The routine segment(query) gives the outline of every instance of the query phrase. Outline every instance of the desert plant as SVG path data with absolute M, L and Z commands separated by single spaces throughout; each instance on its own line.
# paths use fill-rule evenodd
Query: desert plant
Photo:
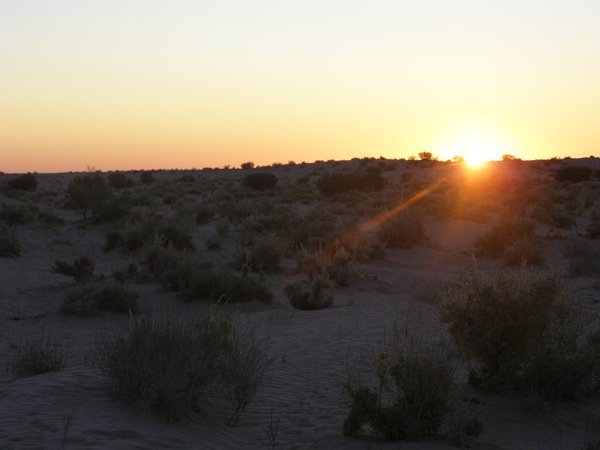
M 237 246 L 234 262 L 235 267 L 246 271 L 274 273 L 281 269 L 281 262 L 288 244 L 283 240 L 271 235 L 266 235 L 253 239 L 244 239 Z
M 24 344 L 17 346 L 16 350 L 10 365 L 10 372 L 16 376 L 30 376 L 49 372 L 62 371 L 65 365 L 65 358 L 61 347 L 53 343 L 43 335 L 35 339 L 27 341 Z
M 234 412 L 232 417 L 238 417 L 259 387 L 268 366 L 268 360 L 264 343 L 251 328 L 242 328 L 240 321 L 213 311 L 210 314 L 186 320 L 178 320 L 165 317 L 142 317 L 132 320 L 129 329 L 104 338 L 95 351 L 93 360 L 100 373 L 110 381 L 110 393 L 118 399 L 137 404 L 150 412 L 158 414 L 169 420 L 176 420 L 198 410 L 208 411 L 210 407 L 210 398 L 216 395 L 224 395 L 231 400 Z
M 123 286 L 116 284 L 118 285 L 105 286 L 93 295 L 93 299 L 97 308 L 103 311 L 108 311 L 125 314 L 136 314 L 138 311 L 138 304 L 137 300 L 139 296 L 138 292 L 127 290 Z
M 95 260 L 91 257 L 84 255 L 76 258 L 72 264 L 64 262 L 65 261 L 56 260 L 51 270 L 55 273 L 73 277 L 75 281 L 84 282 L 88 280 L 93 274 L 95 267 Z
M 544 252 L 541 240 L 537 238 L 531 239 L 519 239 L 505 248 L 503 255 L 504 262 L 507 266 L 526 265 L 531 265 L 538 266 L 543 264 L 544 258 Z
M 575 166 L 567 166 L 559 169 L 555 172 L 555 179 L 558 181 L 579 182 L 586 181 L 590 179 L 593 173 L 592 169 L 587 167 Z
M 363 173 L 344 174 L 330 173 L 322 175 L 317 182 L 316 185 L 322 195 L 332 195 L 357 190 L 368 192 L 381 190 L 385 185 L 385 180 L 381 176 L 379 170 L 375 169 L 373 170 L 368 170 Z
M 569 241 L 565 244 L 564 251 L 565 255 L 571 258 L 568 267 L 568 274 L 573 277 L 586 276 L 592 276 L 600 274 L 600 250 L 598 246 L 594 245 L 594 241 L 580 240 L 575 240 L 573 241 Z
M 155 182 L 155 178 L 153 172 L 149 171 L 142 171 L 140 174 L 140 182 L 143 184 L 150 184 Z
M 14 204 L 10 205 L 2 204 L 0 210 L 0 220 L 11 226 L 27 224 L 34 221 L 38 217 L 40 212 L 38 206 L 27 204 Z
M 274 174 L 264 173 L 255 173 L 245 176 L 242 182 L 242 185 L 250 188 L 257 191 L 261 191 L 265 190 L 272 189 L 276 186 L 278 179 Z
M 426 238 L 425 232 L 423 226 L 421 217 L 412 213 L 400 213 L 383 221 L 380 225 L 377 233 L 379 240 L 389 247 L 409 248 L 424 242 Z
M 129 188 L 134 186 L 134 181 L 122 173 L 118 172 L 108 174 L 108 182 L 110 186 L 116 189 L 120 189 Z
M 289 300 L 291 305 L 295 308 L 303 310 L 315 310 L 327 308 L 333 304 L 333 297 L 329 291 L 331 283 L 327 276 L 323 274 L 319 274 L 314 276 L 311 280 L 302 280 L 286 285 L 284 290 Z
M 457 346 L 474 364 L 469 377 L 471 383 L 483 389 L 519 391 L 551 400 L 566 400 L 577 399 L 594 392 L 600 387 L 600 361 L 598 347 L 589 339 L 584 336 L 580 321 L 580 309 L 558 276 L 551 272 L 534 272 L 523 269 L 515 272 L 505 271 L 490 273 L 473 270 L 465 276 L 460 287 L 447 293 L 442 309 L 442 321 L 447 327 Z
M 241 169 L 253 169 L 255 166 L 256 165 L 252 162 L 245 162 L 240 165 Z
M 419 341 L 403 339 L 390 350 L 374 351 L 375 386 L 362 383 L 349 377 L 344 384 L 345 391 L 350 401 L 350 409 L 344 423 L 343 430 L 345 435 L 359 435 L 366 424 L 373 432 L 381 434 L 389 439 L 406 440 L 414 440 L 435 437 L 443 437 L 443 427 L 459 406 L 455 394 L 454 374 L 455 368 L 445 348 L 431 345 L 426 345 Z M 459 435 L 478 435 L 481 429 L 481 422 L 472 415 L 461 420 Z
M 18 237 L 12 228 L 0 222 L 0 257 L 16 257 L 20 255 L 21 251 L 21 245 L 20 241 Z
M 99 207 L 102 202 L 105 202 L 110 192 L 109 186 L 104 178 L 98 173 L 76 176 L 69 184 L 67 188 L 67 192 L 69 200 L 74 206 L 82 211 L 84 221 L 89 210 Z
M 37 179 L 35 175 L 31 173 L 27 173 L 11 179 L 6 183 L 10 188 L 19 190 L 30 191 L 34 191 L 37 189 L 38 183 Z
M 302 248 L 298 256 L 297 270 L 308 275 L 310 279 L 321 274 L 326 274 L 329 280 L 333 282 L 338 286 L 349 286 L 351 278 L 357 276 L 357 272 L 352 254 L 343 247 L 339 246 L 331 245 L 327 247 L 322 247 L 312 253 Z
M 530 240 L 534 238 L 535 225 L 533 222 L 523 219 L 514 219 L 496 225 L 485 234 L 476 240 L 475 245 L 478 255 L 495 258 L 502 255 L 506 248 L 520 240 Z

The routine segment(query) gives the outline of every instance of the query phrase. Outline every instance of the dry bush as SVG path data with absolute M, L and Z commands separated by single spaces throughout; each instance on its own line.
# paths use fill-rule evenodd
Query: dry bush
M 26 204 L 14 204 L 10 205 L 2 204 L 0 210 L 0 220 L 10 226 L 29 224 L 38 218 L 40 212 L 38 207 L 36 205 Z
M 565 244 L 564 250 L 565 256 L 569 257 L 568 274 L 573 277 L 600 275 L 600 250 L 596 244 L 592 241 L 591 241 L 581 239 L 579 240 L 570 241 Z
M 538 238 L 534 238 L 530 239 L 520 239 L 511 244 L 504 249 L 503 258 L 505 265 L 510 266 L 524 265 L 535 266 L 543 265 L 544 261 L 544 251 L 542 241 Z
M 115 172 L 108 175 L 108 182 L 110 186 L 116 189 L 123 189 L 133 187 L 135 184 L 133 180 L 128 177 L 124 174 L 119 172 Z
M 54 372 L 63 370 L 65 365 L 65 358 L 61 347 L 53 343 L 43 335 L 38 338 L 33 340 L 27 340 L 24 344 L 18 345 L 9 365 L 9 369 L 12 374 L 16 376 L 30 376 L 50 372 Z
M 333 282 L 338 286 L 349 286 L 350 280 L 356 276 L 358 272 L 356 268 L 353 256 L 345 248 L 337 246 L 324 247 L 320 248 L 316 251 L 310 252 L 305 249 L 301 250 L 298 255 L 297 267 L 297 271 L 307 274 L 311 279 L 322 274 L 327 275 L 328 279 Z
M 394 248 L 408 248 L 423 243 L 426 239 L 421 217 L 413 213 L 400 213 L 386 220 L 380 224 L 378 231 L 378 237 L 386 246 Z
M 110 194 L 110 188 L 108 184 L 101 174 L 95 173 L 75 177 L 69 184 L 67 188 L 67 193 L 68 199 L 72 206 L 82 211 L 83 219 L 86 220 L 87 212 L 97 210 L 106 201 Z
M 309 280 L 302 280 L 289 284 L 285 286 L 285 292 L 290 301 L 290 304 L 294 307 L 301 310 L 315 310 L 327 308 L 333 304 L 333 297 L 329 291 L 331 286 L 331 283 L 326 274 L 317 274 Z
M 0 257 L 16 257 L 20 255 L 21 251 L 21 244 L 19 239 L 17 235 L 14 230 L 10 227 L 0 222 Z
M 516 391 L 549 400 L 576 400 L 596 392 L 600 386 L 600 349 L 593 340 L 583 334 L 584 329 L 581 325 L 581 310 L 558 276 L 551 272 L 535 272 L 522 269 L 516 272 L 508 271 L 486 273 L 474 270 L 465 275 L 460 287 L 447 293 L 442 309 L 442 321 L 447 327 L 457 346 L 474 363 L 470 375 L 470 383 L 483 389 L 499 391 L 503 390 Z
M 530 240 L 534 238 L 535 225 L 533 222 L 523 219 L 514 219 L 496 225 L 485 234 L 476 240 L 475 244 L 478 255 L 495 258 L 500 257 L 509 246 L 520 240 Z
M 456 413 L 467 407 L 458 403 L 454 378 L 455 367 L 444 347 L 426 345 L 420 341 L 404 338 L 396 343 L 393 349 L 374 352 L 373 363 L 374 380 L 366 384 L 350 376 L 344 384 L 345 391 L 350 402 L 350 410 L 345 420 L 343 428 L 344 434 L 352 436 L 363 434 L 365 425 L 378 436 L 398 440 L 414 440 L 440 437 L 459 443 L 467 436 L 479 435 L 482 425 L 478 418 L 472 413 L 463 413 L 461 417 Z
M 38 188 L 38 183 L 37 179 L 35 175 L 31 173 L 27 173 L 16 177 L 11 179 L 7 183 L 8 187 L 19 190 L 30 191 L 34 191 Z
M 51 269 L 53 273 L 63 274 L 64 275 L 73 277 L 75 281 L 84 282 L 90 279 L 93 274 L 95 267 L 95 260 L 91 257 L 84 255 L 76 258 L 72 264 L 57 260 L 55 262 Z
M 260 191 L 272 189 L 276 186 L 278 179 L 274 174 L 264 173 L 252 173 L 243 178 L 242 185 L 248 187 L 256 191 Z
M 229 318 L 212 310 L 208 315 L 185 320 L 162 317 L 142 317 L 131 320 L 130 329 L 105 337 L 94 352 L 94 364 L 110 383 L 110 392 L 115 398 L 138 405 L 143 409 L 162 416 L 168 420 L 177 420 L 196 411 L 209 412 L 217 397 L 224 397 L 230 401 L 232 409 L 230 424 L 234 424 L 260 386 L 270 362 L 266 352 L 265 342 L 250 328 L 234 317 Z
M 278 272 L 281 268 L 281 262 L 284 256 L 288 246 L 286 241 L 273 235 L 264 235 L 256 237 L 251 237 L 247 235 L 240 238 L 234 257 L 234 265 L 237 269 L 245 271 L 273 273 Z
M 140 295 L 136 292 L 125 289 L 121 284 L 107 285 L 97 290 L 89 286 L 85 286 L 77 288 L 69 292 L 66 297 L 61 306 L 61 311 L 64 315 L 85 317 L 95 315 L 102 311 L 113 312 L 123 314 L 135 314 L 139 311 L 137 299 Z

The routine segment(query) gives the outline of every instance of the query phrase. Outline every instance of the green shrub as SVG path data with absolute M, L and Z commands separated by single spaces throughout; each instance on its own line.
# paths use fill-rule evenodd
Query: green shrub
M 243 178 L 242 185 L 248 187 L 256 191 L 261 191 L 275 188 L 278 180 L 274 174 L 264 173 L 252 173 Z
M 116 172 L 108 175 L 108 181 L 111 187 L 116 189 L 120 189 L 129 188 L 134 186 L 134 181 L 122 173 Z
M 441 321 L 446 325 L 457 346 L 474 364 L 470 374 L 470 383 L 486 390 L 506 390 L 522 392 L 550 400 L 575 400 L 595 392 L 600 386 L 600 367 L 599 348 L 583 335 L 580 319 L 581 311 L 555 273 L 539 273 L 522 269 L 516 272 L 504 271 L 491 274 L 473 271 L 466 275 L 459 289 L 449 291 L 443 305 Z
M 21 244 L 19 239 L 13 229 L 0 222 L 0 257 L 16 257 L 20 255 L 21 251 Z
M 415 245 L 421 244 L 425 241 L 426 237 L 421 218 L 418 215 L 409 213 L 400 213 L 382 222 L 379 227 L 378 232 L 378 238 L 389 247 L 396 248 L 409 248 Z
M 88 211 L 99 207 L 105 202 L 109 195 L 110 191 L 109 185 L 106 181 L 99 173 L 76 176 L 69 184 L 67 188 L 67 192 L 69 200 L 73 206 L 82 211 L 84 221 Z
M 485 234 L 476 240 L 475 244 L 478 255 L 495 258 L 501 256 L 507 247 L 520 240 L 530 240 L 534 238 L 535 224 L 528 220 L 520 219 L 512 220 L 496 225 Z
M 445 349 L 424 345 L 416 341 L 410 342 L 399 341 L 395 349 L 376 353 L 374 359 L 375 382 L 372 387 L 350 379 L 343 384 L 350 403 L 350 410 L 345 420 L 343 430 L 344 434 L 350 436 L 359 435 L 365 425 L 375 432 L 388 439 L 403 440 L 415 440 L 436 437 L 445 437 L 456 441 L 467 435 L 477 435 L 481 430 L 481 423 L 474 415 L 466 416 L 459 423 L 454 425 L 453 436 L 444 436 L 444 429 L 449 421 L 455 419 L 454 413 L 459 407 L 455 394 L 454 373 L 454 366 Z
M 16 376 L 30 376 L 49 372 L 62 371 L 65 365 L 65 358 L 61 348 L 42 336 L 35 340 L 25 342 L 24 345 L 18 346 L 9 367 L 12 374 Z
M 329 291 L 331 284 L 326 275 L 320 274 L 315 276 L 310 280 L 302 280 L 289 284 L 285 286 L 285 293 L 289 299 L 291 305 L 295 308 L 302 310 L 315 310 L 327 308 L 333 304 L 333 297 Z
M 234 318 L 224 316 L 213 311 L 210 315 L 183 321 L 161 317 L 142 317 L 132 320 L 130 329 L 107 337 L 99 345 L 94 355 L 95 365 L 110 383 L 110 392 L 118 399 L 141 406 L 145 410 L 162 416 L 169 420 L 176 420 L 196 411 L 210 412 L 210 398 L 218 395 L 229 399 L 233 410 L 230 423 L 234 424 L 259 387 L 269 364 L 264 345 L 252 329 L 246 327 Z
M 31 173 L 28 173 L 11 179 L 6 183 L 10 188 L 19 190 L 30 191 L 34 191 L 38 188 L 38 183 L 37 179 L 35 175 Z
M 76 258 L 72 264 L 67 263 L 63 261 L 56 260 L 52 268 L 52 272 L 72 277 L 79 282 L 85 282 L 92 276 L 95 268 L 95 261 L 93 258 L 84 255 Z

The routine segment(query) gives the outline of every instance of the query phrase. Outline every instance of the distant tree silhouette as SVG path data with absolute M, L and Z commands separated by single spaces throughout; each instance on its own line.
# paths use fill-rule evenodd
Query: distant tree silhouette
M 67 195 L 74 206 L 82 211 L 84 221 L 87 215 L 87 211 L 96 207 L 106 200 L 110 192 L 110 188 L 107 182 L 99 173 L 95 173 L 76 177 L 70 182 L 67 188 Z
M 241 164 L 241 169 L 253 169 L 255 166 L 256 165 L 252 162 L 245 162 Z
M 433 160 L 433 156 L 431 152 L 423 151 L 418 154 L 419 158 L 424 161 L 429 161 Z

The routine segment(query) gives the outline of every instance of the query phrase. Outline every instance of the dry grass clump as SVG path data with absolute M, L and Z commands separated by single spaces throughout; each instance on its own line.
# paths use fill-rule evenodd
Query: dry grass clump
M 207 315 L 185 320 L 162 317 L 143 317 L 132 319 L 129 329 L 107 336 L 99 345 L 94 354 L 95 365 L 110 383 L 110 392 L 117 399 L 138 405 L 143 409 L 162 416 L 168 420 L 177 420 L 196 411 L 210 412 L 219 398 L 228 399 L 232 409 L 230 424 L 235 424 L 259 387 L 270 362 L 266 352 L 265 342 L 259 338 L 254 330 L 244 324 L 237 318 L 220 314 L 213 310 Z
M 510 266 L 524 265 L 535 266 L 543 265 L 544 259 L 544 251 L 542 243 L 540 239 L 536 237 L 529 239 L 520 239 L 509 245 L 504 249 L 503 258 L 505 265 Z
M 27 341 L 23 344 L 18 346 L 9 365 L 9 369 L 10 373 L 16 376 L 31 376 L 44 373 L 60 371 L 64 369 L 65 363 L 65 358 L 61 347 L 52 343 L 45 336 L 40 336 L 39 338 Z
M 235 268 L 245 271 L 273 273 L 278 272 L 281 268 L 281 262 L 289 245 L 285 240 L 269 234 L 255 237 L 246 236 L 242 236 L 236 250 L 234 257 L 234 266 Z
M 487 257 L 496 258 L 502 256 L 506 249 L 518 241 L 523 240 L 531 240 L 534 238 L 535 224 L 531 221 L 523 219 L 516 219 L 506 221 L 495 226 L 475 242 L 476 249 L 478 255 Z
M 426 236 L 421 217 L 415 214 L 407 213 L 401 213 L 386 220 L 379 226 L 378 237 L 386 246 L 394 248 L 408 248 L 422 243 L 426 240 Z
M 138 301 L 139 295 L 136 291 L 132 291 L 119 284 L 108 285 L 96 290 L 89 286 L 85 286 L 77 288 L 69 292 L 66 297 L 61 306 L 61 311 L 64 315 L 85 317 L 94 315 L 102 311 L 113 312 L 123 314 L 137 314 L 139 310 Z
M 95 260 L 91 257 L 83 255 L 75 259 L 73 263 L 68 263 L 57 259 L 51 269 L 53 273 L 63 274 L 64 275 L 73 277 L 75 281 L 84 282 L 90 279 L 93 274 L 95 267 Z
M 357 273 L 354 260 L 353 255 L 343 247 L 335 246 L 325 248 L 321 248 L 312 252 L 301 250 L 298 255 L 297 270 L 308 275 L 310 279 L 325 274 L 329 280 L 333 282 L 338 286 L 349 286 L 351 278 L 355 277 Z
M 331 282 L 326 274 L 321 273 L 314 276 L 309 280 L 302 280 L 289 284 L 285 286 L 285 293 L 289 299 L 291 305 L 295 308 L 302 310 L 315 310 L 327 308 L 333 304 L 333 297 L 330 292 Z
M 38 188 L 38 183 L 37 179 L 35 175 L 31 173 L 27 173 L 8 180 L 7 184 L 9 188 L 14 189 L 26 191 L 34 191 Z
M 363 434 L 366 426 L 378 437 L 399 440 L 414 440 L 438 437 L 447 439 L 458 444 L 462 442 L 466 436 L 478 435 L 483 425 L 474 414 L 463 411 L 468 406 L 460 404 L 457 399 L 454 378 L 455 367 L 444 347 L 426 345 L 419 341 L 404 338 L 396 343 L 393 349 L 374 352 L 374 379 L 372 383 L 364 384 L 358 379 L 349 378 L 343 385 L 350 402 L 350 409 L 343 426 L 343 434 L 352 436 Z
M 20 255 L 21 251 L 21 244 L 19 239 L 17 235 L 13 229 L 5 224 L 0 222 L 0 257 L 16 257 Z
M 521 392 L 547 400 L 576 400 L 595 393 L 600 387 L 600 347 L 596 344 L 598 332 L 590 336 L 584 335 L 581 319 L 581 310 L 558 276 L 551 272 L 535 272 L 522 269 L 516 272 L 506 271 L 487 273 L 474 270 L 465 276 L 460 287 L 447 293 L 441 319 L 446 325 L 457 346 L 474 363 L 469 376 L 471 384 L 486 390 L 500 391 L 504 390 Z

